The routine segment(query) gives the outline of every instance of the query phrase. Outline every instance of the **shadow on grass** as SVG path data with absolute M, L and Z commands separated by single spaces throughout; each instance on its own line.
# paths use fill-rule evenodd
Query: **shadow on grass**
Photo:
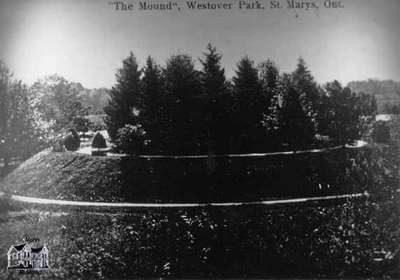
M 7 194 L 1 194 L 0 197 L 0 223 L 7 219 L 9 212 L 15 212 L 22 211 L 23 209 L 22 205 L 20 205 L 16 202 L 12 201 L 10 196 Z
M 11 209 L 11 204 L 9 198 L 4 196 L 0 196 L 0 215 L 7 212 Z

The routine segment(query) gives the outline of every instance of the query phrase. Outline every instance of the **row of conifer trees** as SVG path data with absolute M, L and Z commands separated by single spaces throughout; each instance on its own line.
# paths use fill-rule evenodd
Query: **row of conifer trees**
M 291 73 L 281 73 L 273 61 L 267 60 L 256 65 L 247 55 L 238 62 L 234 77 L 230 80 L 226 78 L 221 62 L 222 55 L 210 43 L 200 60 L 201 70 L 196 69 L 194 60 L 189 55 L 181 54 L 171 56 L 162 68 L 149 56 L 144 67 L 140 68 L 136 59 L 132 52 L 122 63 L 122 67 L 116 74 L 116 83 L 112 89 L 109 103 L 105 108 L 108 131 L 112 141 L 120 151 L 128 153 L 162 153 L 185 154 L 212 153 L 220 154 L 231 153 L 274 151 L 285 149 L 298 149 L 321 145 L 350 143 L 358 139 L 364 134 L 376 111 L 376 101 L 373 96 L 353 93 L 336 81 L 322 85 L 317 84 L 303 59 L 299 59 L 295 70 Z

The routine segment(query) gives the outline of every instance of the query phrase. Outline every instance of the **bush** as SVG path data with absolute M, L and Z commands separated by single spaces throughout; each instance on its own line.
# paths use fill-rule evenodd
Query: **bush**
M 64 138 L 64 145 L 67 151 L 75 151 L 79 149 L 80 145 L 80 139 L 78 133 L 73 129 L 71 129 L 69 134 Z
M 377 122 L 376 122 L 373 128 L 372 136 L 374 141 L 378 143 L 386 143 L 390 142 L 391 139 L 390 128 L 384 121 L 379 121 Z
M 97 132 L 94 137 L 92 143 L 92 148 L 100 149 L 103 148 L 107 148 L 106 140 L 100 132 Z
M 400 208 L 397 200 L 393 199 L 389 204 L 355 200 L 333 205 L 294 205 L 272 208 L 264 206 L 218 207 L 175 209 L 157 209 L 135 210 L 131 213 L 112 215 L 94 215 L 85 211 L 74 211 L 70 215 L 52 216 L 46 219 L 40 219 L 38 224 L 32 223 L 38 219 L 33 214 L 24 219 L 13 220 L 1 229 L 3 244 L 8 246 L 7 238 L 19 228 L 27 228 L 28 232 L 46 229 L 44 238 L 56 256 L 52 258 L 52 266 L 61 269 L 52 269 L 45 273 L 46 279 L 95 278 L 109 279 L 142 278 L 309 278 L 365 278 L 398 279 L 400 275 L 399 256 L 395 254 L 400 251 L 400 235 L 398 229 L 400 221 Z M 375 260 L 376 253 L 386 253 L 382 259 Z M 58 228 L 60 224 L 64 225 L 62 229 Z
M 90 121 L 83 116 L 78 116 L 73 119 L 73 121 L 74 125 L 77 131 L 84 133 L 88 132 L 90 124 Z
M 53 143 L 52 144 L 52 151 L 55 152 L 64 152 L 65 150 L 64 144 L 64 140 L 60 141 L 56 141 Z
M 61 134 L 59 134 L 55 136 L 55 138 L 50 141 L 50 144 L 53 152 L 65 152 L 64 142 L 65 138 L 65 136 Z
M 122 128 L 118 129 L 117 138 L 116 144 L 118 149 L 125 153 L 130 154 L 135 154 L 143 152 L 144 148 L 147 144 L 147 140 L 145 138 L 146 132 L 143 130 L 141 125 L 131 125 L 127 124 Z

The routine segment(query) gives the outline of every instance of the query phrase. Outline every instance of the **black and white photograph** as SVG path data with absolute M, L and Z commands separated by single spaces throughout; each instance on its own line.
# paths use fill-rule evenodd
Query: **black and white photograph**
M 0 0 L 0 279 L 244 279 L 399 279 L 400 273 L 400 0 Z

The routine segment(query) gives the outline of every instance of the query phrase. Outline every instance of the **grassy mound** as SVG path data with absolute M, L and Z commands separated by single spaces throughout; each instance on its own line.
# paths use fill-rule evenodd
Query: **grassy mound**
M 387 186 L 393 188 L 398 186 L 398 166 L 392 158 L 399 153 L 390 150 L 352 149 L 344 149 L 335 152 L 297 155 L 286 155 L 263 158 L 217 158 L 213 163 L 208 159 L 153 159 L 133 157 L 100 157 L 70 152 L 60 153 L 44 151 L 29 159 L 4 178 L 0 185 L 0 190 L 10 193 L 45 198 L 94 201 L 123 202 L 207 202 L 251 201 L 275 198 L 333 195 L 346 193 L 383 191 Z
M 23 163 L 6 177 L 0 184 L 0 189 L 6 192 L 37 197 L 63 199 L 81 199 L 97 201 L 121 201 L 120 190 L 121 186 L 118 175 L 120 171 L 118 158 L 94 157 L 70 152 L 62 153 L 56 153 L 48 151 L 44 151 L 37 154 Z

